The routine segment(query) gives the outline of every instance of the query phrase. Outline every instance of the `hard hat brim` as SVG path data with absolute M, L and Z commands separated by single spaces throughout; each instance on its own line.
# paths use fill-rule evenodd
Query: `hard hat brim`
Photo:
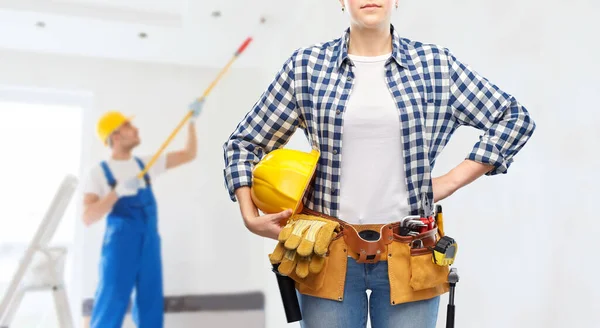
M 307 192 L 314 178 L 320 156 L 320 150 L 314 149 L 309 153 L 287 149 L 275 150 L 268 154 L 254 167 L 253 172 L 251 192 L 251 196 L 254 203 L 260 211 L 266 214 L 278 213 L 287 209 L 291 209 L 294 215 L 301 212 L 303 208 L 303 199 Z M 283 164 L 276 159 L 281 154 L 289 154 L 284 157 L 301 155 L 300 161 L 295 164 L 291 164 L 297 160 L 291 159 L 286 159 Z
M 126 116 L 124 121 L 116 127 L 114 129 L 111 133 L 104 141 L 104 145 L 107 146 L 109 145 L 108 141 L 111 135 L 125 123 L 133 121 L 133 119 L 137 116 L 133 115 L 129 115 L 131 116 Z

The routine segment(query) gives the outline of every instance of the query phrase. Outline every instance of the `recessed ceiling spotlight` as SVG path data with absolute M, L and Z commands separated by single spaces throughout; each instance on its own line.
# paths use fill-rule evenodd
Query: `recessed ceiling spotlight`
M 212 12 L 211 15 L 216 18 L 221 16 L 221 11 L 216 10 Z
M 46 26 L 45 22 L 41 21 L 38 21 L 36 24 L 36 26 L 40 28 L 44 28 Z
M 141 39 L 147 38 L 148 35 L 146 33 L 142 32 L 138 34 L 139 38 L 143 38 Z

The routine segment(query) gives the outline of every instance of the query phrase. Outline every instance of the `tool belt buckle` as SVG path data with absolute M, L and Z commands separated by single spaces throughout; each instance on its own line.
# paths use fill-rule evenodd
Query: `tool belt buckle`
M 357 263 L 368 263 L 372 264 L 380 261 L 381 254 L 386 252 L 387 249 L 387 245 L 393 241 L 393 231 L 392 226 L 388 224 L 381 227 L 379 231 L 368 229 L 358 232 L 352 225 L 346 225 L 343 230 L 343 233 L 345 241 L 350 250 L 358 255 Z

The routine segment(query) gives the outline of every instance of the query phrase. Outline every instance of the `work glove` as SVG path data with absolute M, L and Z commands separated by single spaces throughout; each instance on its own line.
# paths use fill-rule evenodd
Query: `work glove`
M 137 194 L 139 189 L 141 188 L 141 181 L 138 177 L 134 177 L 121 181 L 123 182 L 118 182 L 115 188 L 115 192 L 119 198 L 126 196 L 133 196 Z
M 315 216 L 304 215 L 296 215 L 296 219 L 288 223 L 282 230 L 279 235 L 279 241 L 284 243 L 285 248 L 291 250 L 296 250 L 300 256 L 308 256 L 314 253 L 320 256 L 324 256 L 327 253 L 329 245 L 333 238 L 335 231 L 339 229 L 339 223 L 337 222 Z
M 190 111 L 192 112 L 192 115 L 190 119 L 191 122 L 195 122 L 195 121 L 200 114 L 204 105 L 204 98 L 200 99 L 197 99 L 188 106 Z
M 273 253 L 269 255 L 270 261 L 273 265 L 279 263 L 278 272 L 284 275 L 289 275 L 295 270 L 296 275 L 301 278 L 305 278 L 309 273 L 318 274 L 322 269 L 325 261 L 325 257 L 314 254 L 305 257 L 301 256 L 294 250 L 286 250 L 282 243 L 278 243 Z
M 272 264 L 280 263 L 279 272 L 284 275 L 288 275 L 295 270 L 296 275 L 301 278 L 305 278 L 310 273 L 317 274 L 322 270 L 328 249 L 331 242 L 339 230 L 339 223 L 318 217 L 300 214 L 293 217 L 287 225 L 281 231 L 278 238 L 279 242 L 273 252 L 269 257 Z

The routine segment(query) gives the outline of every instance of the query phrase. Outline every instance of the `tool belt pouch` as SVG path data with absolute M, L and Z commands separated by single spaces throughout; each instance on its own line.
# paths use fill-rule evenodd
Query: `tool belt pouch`
M 325 284 L 325 278 L 331 276 L 331 270 L 336 270 L 339 263 L 329 263 L 333 260 L 330 255 L 332 250 L 337 254 L 333 258 L 339 262 L 338 252 L 343 249 L 336 240 L 340 240 L 339 229 L 339 223 L 312 215 L 299 214 L 290 219 L 279 235 L 279 243 L 269 257 L 272 264 L 280 264 L 278 269 L 281 274 L 288 276 L 304 287 L 314 290 L 320 289 Z
M 447 266 L 442 266 L 438 265 L 433 262 L 433 255 L 432 251 L 428 249 L 422 250 L 415 250 L 411 249 L 410 254 L 410 264 L 411 272 L 410 285 L 413 290 L 416 291 L 432 288 L 444 284 L 447 280 L 449 271 Z
M 343 290 L 347 264 L 347 257 L 345 245 L 341 237 L 333 240 L 330 245 L 330 250 L 324 258 L 324 263 L 320 272 L 316 274 L 311 273 L 305 277 L 299 277 L 295 271 L 289 275 L 297 284 L 297 288 L 300 293 L 314 296 L 322 294 L 327 295 L 343 295 Z
M 391 285 L 391 289 L 400 291 L 399 294 L 412 299 L 421 297 L 412 293 L 416 292 L 422 292 L 421 295 L 428 294 L 431 296 L 439 295 L 446 284 L 449 271 L 449 267 L 437 265 L 433 261 L 433 253 L 432 249 L 439 239 L 437 228 L 433 229 L 414 237 L 407 237 L 394 234 L 394 242 L 390 243 L 388 258 L 388 267 Z M 401 286 L 409 286 L 403 292 Z M 399 295 L 399 299 L 404 298 Z

